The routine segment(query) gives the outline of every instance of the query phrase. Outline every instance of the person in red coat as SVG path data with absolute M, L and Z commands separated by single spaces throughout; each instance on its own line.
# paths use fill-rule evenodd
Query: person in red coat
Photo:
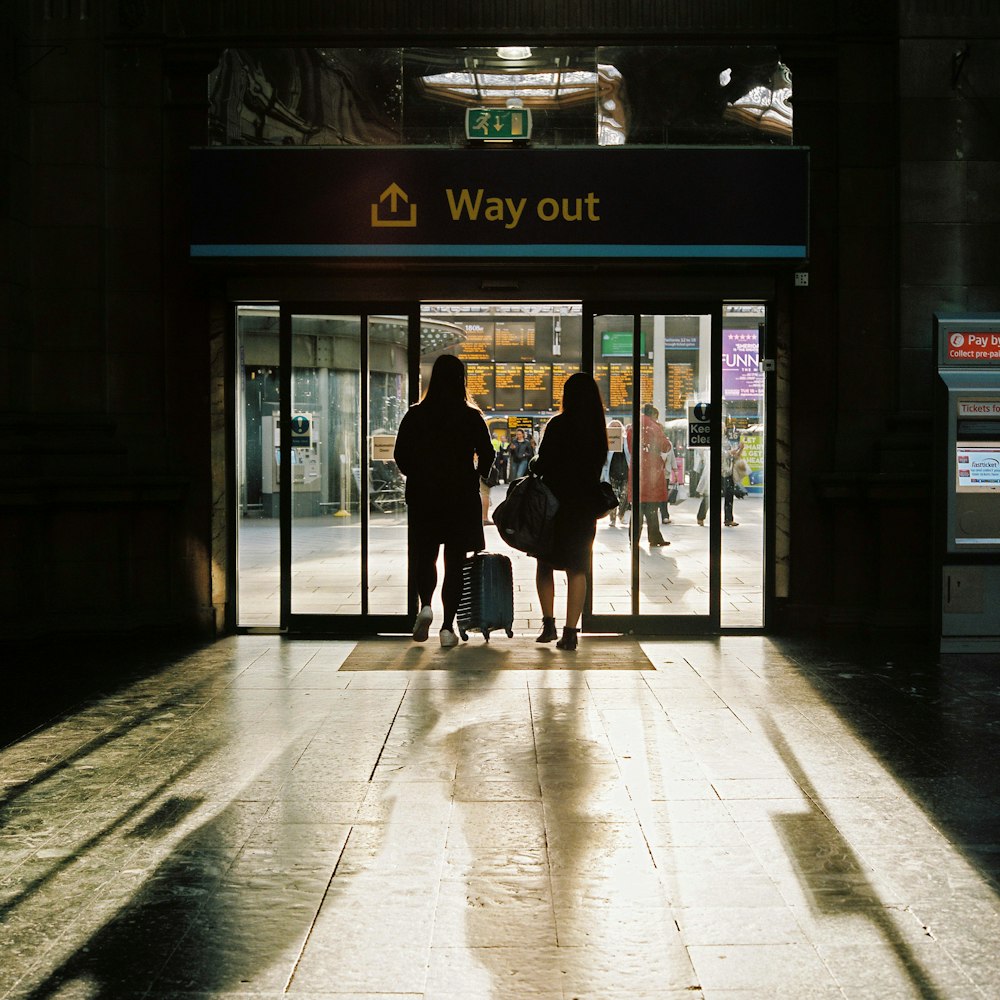
M 668 492 L 666 477 L 666 457 L 672 447 L 663 429 L 657 420 L 658 412 L 652 404 L 645 404 L 642 410 L 638 444 L 633 439 L 633 426 L 627 429 L 627 441 L 630 457 L 639 456 L 639 508 L 640 513 L 639 530 L 641 534 L 643 520 L 647 526 L 647 538 L 651 548 L 670 545 L 669 541 L 664 539 L 660 530 L 659 517 L 660 504 L 667 500 Z M 630 474 L 629 481 L 629 498 L 632 492 L 632 479 Z

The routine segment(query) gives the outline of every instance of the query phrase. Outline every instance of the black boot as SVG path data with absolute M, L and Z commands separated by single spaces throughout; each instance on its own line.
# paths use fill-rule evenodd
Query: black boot
M 558 638 L 558 634 L 556 629 L 554 617 L 543 617 L 542 630 L 540 634 L 535 641 L 539 643 L 545 643 L 550 642 Z
M 566 626 L 563 630 L 562 637 L 557 643 L 557 648 L 565 650 L 576 650 L 578 643 L 578 629 Z

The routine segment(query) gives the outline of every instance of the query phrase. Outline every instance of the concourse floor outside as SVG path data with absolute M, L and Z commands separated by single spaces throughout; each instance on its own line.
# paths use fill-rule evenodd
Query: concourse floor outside
M 291 603 L 294 613 L 327 614 L 357 614 L 360 610 L 360 529 L 357 514 L 342 519 L 336 516 L 296 517 L 293 527 Z M 671 521 L 660 524 L 669 547 L 649 548 L 647 527 L 640 534 L 639 598 L 641 615 L 704 615 L 709 613 L 709 530 L 697 523 L 699 500 L 687 498 L 671 508 Z M 760 628 L 764 621 L 764 545 L 762 496 L 750 496 L 738 502 L 739 526 L 723 529 L 720 574 L 721 625 L 728 628 Z M 280 619 L 279 525 L 277 519 L 241 518 L 239 529 L 239 624 L 244 627 L 277 626 Z M 370 599 L 373 612 L 398 613 L 406 607 L 405 549 L 406 545 L 405 513 L 402 508 L 390 514 L 373 514 L 368 545 Z M 593 550 L 594 612 L 602 615 L 631 613 L 629 514 L 614 524 L 609 517 L 599 521 Z M 505 554 L 512 559 L 515 588 L 515 631 L 538 629 L 541 619 L 535 584 L 536 560 L 507 546 L 492 523 L 484 528 L 487 550 Z M 492 510 L 506 497 L 506 485 L 493 489 Z
M 747 636 L 684 641 L 584 637 L 576 655 L 537 645 L 526 634 L 449 649 L 404 640 L 305 641 L 253 635 L 175 651 L 151 650 L 149 642 L 38 644 L 8 656 L 9 697 L 2 709 L 0 864 L 0 997 L 62 1000 L 238 997 L 343 1000 L 533 998 L 544 1000 L 975 998 L 1000 996 L 998 679 L 996 657 L 938 657 L 915 650 L 846 649 L 812 641 Z

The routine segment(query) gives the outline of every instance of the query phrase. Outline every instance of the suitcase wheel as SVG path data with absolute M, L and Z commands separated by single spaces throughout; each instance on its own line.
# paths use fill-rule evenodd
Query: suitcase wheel
M 459 635 L 463 642 L 468 642 L 468 635 L 466 631 L 460 627 L 459 630 Z
M 483 632 L 484 641 L 487 643 L 489 642 L 490 631 L 488 629 L 484 629 Z
M 508 638 L 513 638 L 514 633 L 513 633 L 512 629 L 507 628 L 509 629 L 506 629 L 506 634 Z

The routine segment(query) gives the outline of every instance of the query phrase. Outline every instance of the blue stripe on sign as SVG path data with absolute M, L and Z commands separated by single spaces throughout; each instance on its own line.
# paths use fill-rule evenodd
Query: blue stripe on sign
M 571 257 L 584 258 L 602 257 L 691 258 L 801 258 L 806 256 L 806 247 L 801 245 L 640 245 L 600 244 L 532 244 L 518 245 L 474 244 L 239 244 L 192 244 L 191 257 L 300 257 L 315 258 L 368 257 Z

